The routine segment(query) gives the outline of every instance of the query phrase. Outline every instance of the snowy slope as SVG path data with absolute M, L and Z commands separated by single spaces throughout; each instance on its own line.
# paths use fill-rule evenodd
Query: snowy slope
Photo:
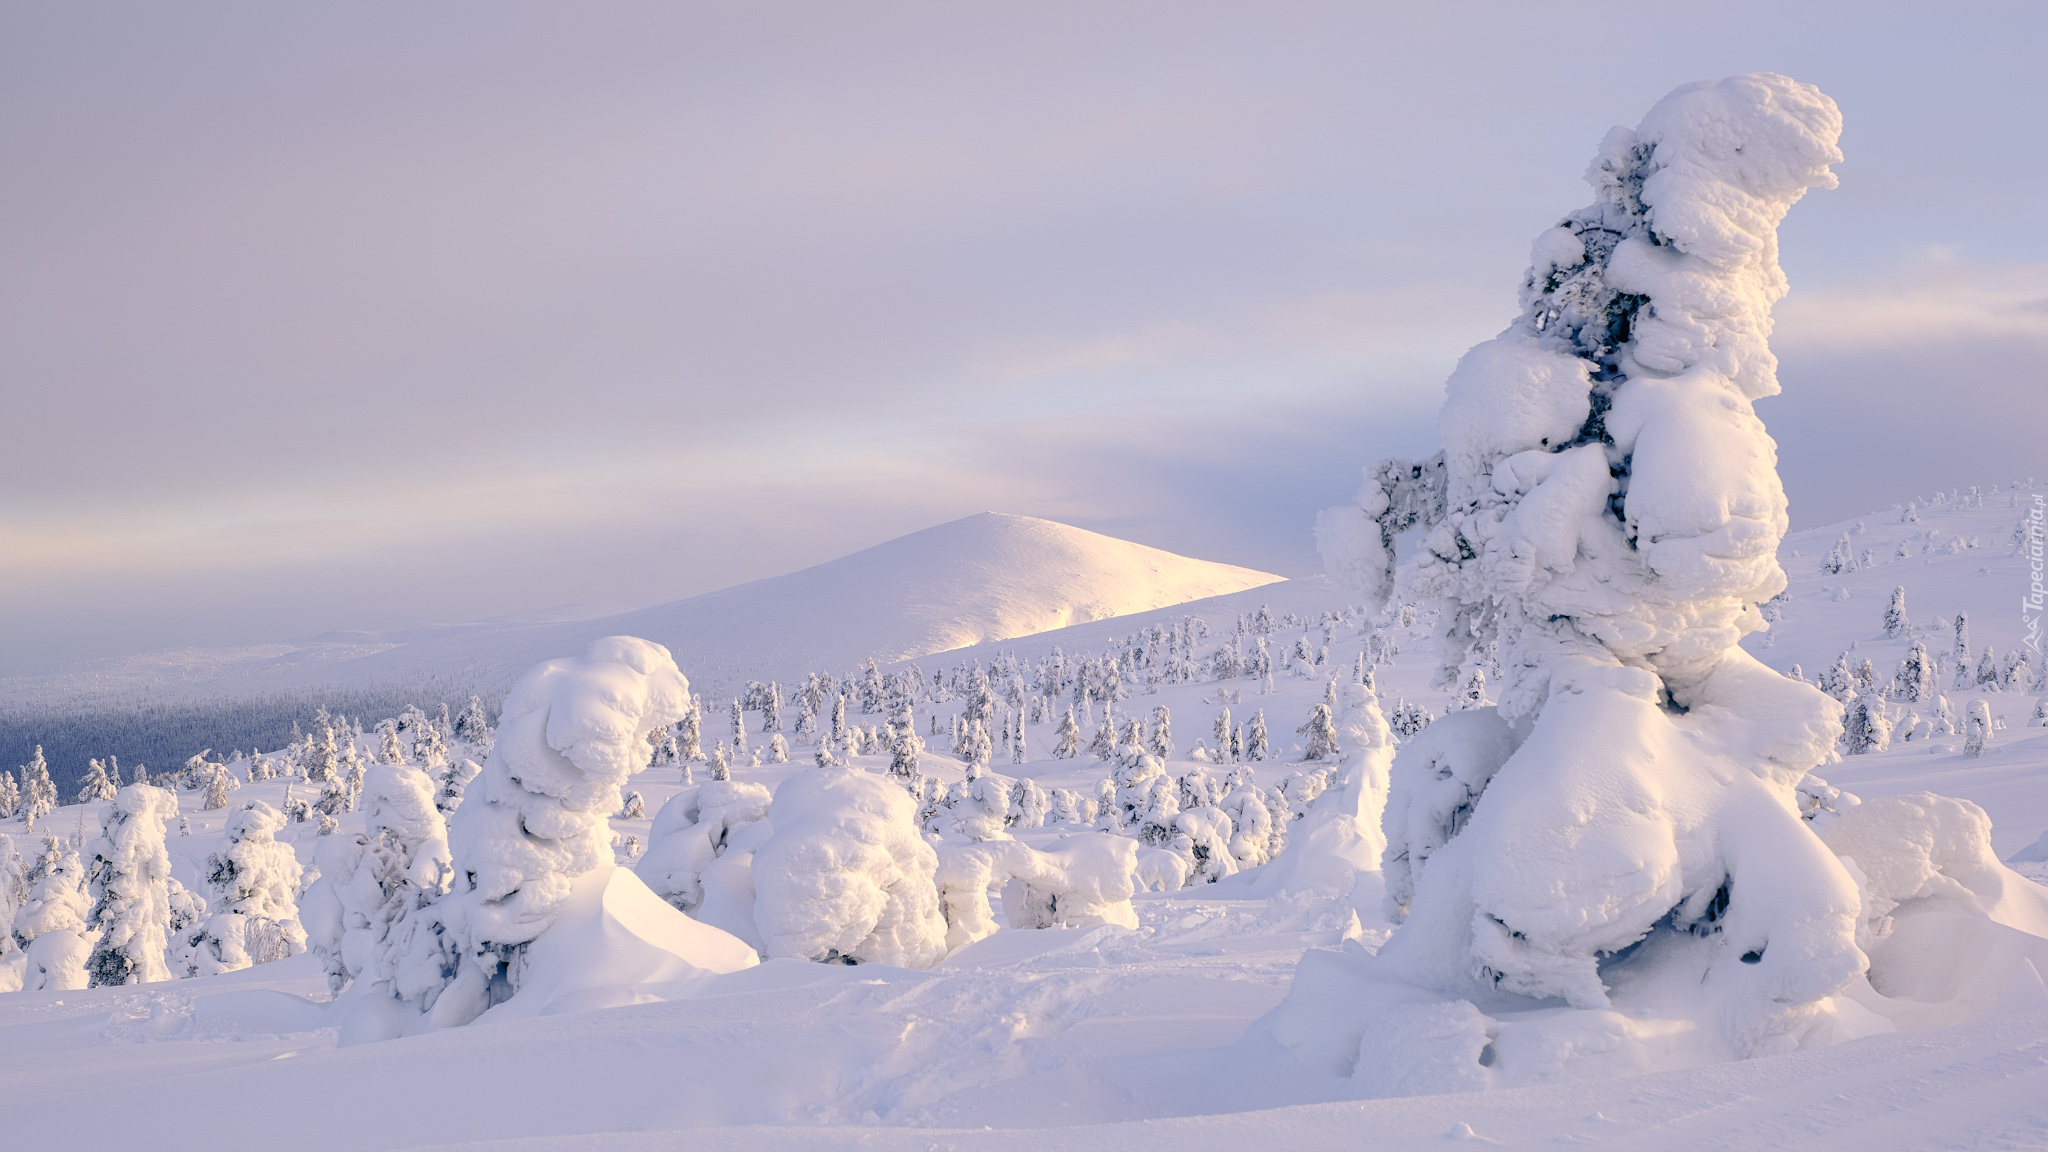
M 1730 1064 L 1470 1095 L 1294 1105 L 1248 1097 L 1218 1055 L 1282 997 L 1305 950 L 1339 946 L 1343 923 L 1329 904 L 1248 899 L 1242 888 L 1143 894 L 1138 929 L 1003 930 L 931 972 L 772 961 L 684 998 L 486 1025 L 344 1049 L 316 1007 L 272 992 L 319 998 L 321 977 L 305 957 L 225 977 L 154 986 L 0 996 L 0 1096 L 19 1102 L 8 1129 L 25 1147 L 66 1146 L 109 1076 L 123 1083 L 124 1108 L 94 1118 L 97 1136 L 177 1147 L 231 1147 L 248 1131 L 288 1131 L 302 1149 L 442 1146 L 610 1150 L 677 1146 L 716 1148 L 1116 1148 L 1284 1146 L 1421 1148 L 1472 1141 L 1499 1147 L 1830 1149 L 2048 1146 L 2048 992 L 2021 983 L 1983 1020 Z M 1903 652 L 1879 627 L 1889 590 L 1902 583 L 1931 646 L 1957 608 L 1970 612 L 1974 645 L 2016 649 L 2025 561 L 2011 552 L 2012 496 L 2002 492 L 1979 507 L 1922 508 L 1918 525 L 1897 525 L 1898 510 L 1869 515 L 1855 537 L 1880 555 L 1908 542 L 1936 547 L 1838 577 L 1817 572 L 1821 555 L 1854 521 L 1792 536 L 1781 553 L 1793 586 L 1778 626 L 1749 642 L 1769 664 L 1815 671 L 1851 643 L 1886 676 Z M 1950 699 L 1984 698 L 2009 721 L 1982 759 L 1964 760 L 1956 737 L 1901 744 L 1824 768 L 1831 782 L 1868 796 L 1927 789 L 1972 800 L 1990 811 L 1997 850 L 2006 855 L 2048 830 L 2048 729 L 2026 727 L 2032 693 L 1969 691 Z M 1195 616 L 1219 634 L 1261 605 L 1309 619 L 1348 600 L 1323 580 L 1306 578 L 926 658 L 924 667 L 1060 647 L 1073 659 L 1140 630 Z M 1265 785 L 1300 769 L 1293 731 L 1324 691 L 1323 679 L 1279 676 L 1270 695 L 1249 678 L 1139 689 L 1119 714 L 1173 709 L 1178 772 L 1224 699 L 1239 719 L 1264 707 L 1282 758 L 1256 766 Z M 1446 709 L 1446 697 L 1426 688 L 1434 657 L 1426 611 L 1416 628 L 1391 630 L 1402 654 L 1377 673 L 1382 695 Z M 1096 759 L 1051 760 L 1051 725 L 1029 728 L 1030 761 L 993 768 L 1049 786 L 1089 787 L 1109 769 Z M 171 840 L 179 876 L 196 886 L 199 861 L 219 844 L 222 812 L 196 812 L 197 793 L 183 794 L 193 834 Z M 652 813 L 678 786 L 674 768 L 635 777 Z M 48 827 L 92 834 L 101 805 L 61 807 Z M 1364 640 L 1347 627 L 1331 646 L 1332 666 L 1346 670 Z M 949 782 L 962 770 L 932 739 L 925 770 Z M 735 776 L 773 786 L 799 766 L 737 767 Z M 280 799 L 283 781 L 249 784 L 235 798 Z M 1366 914 L 1357 938 L 1375 948 L 1390 928 Z M 286 835 L 310 860 L 311 824 Z M 620 835 L 647 836 L 647 820 L 613 822 Z M 857 766 L 879 772 L 887 757 L 858 757 Z M 1288 644 L 1301 628 L 1281 626 L 1271 639 Z M 0 824 L 27 851 L 18 820 Z M 715 714 L 705 740 L 727 735 Z

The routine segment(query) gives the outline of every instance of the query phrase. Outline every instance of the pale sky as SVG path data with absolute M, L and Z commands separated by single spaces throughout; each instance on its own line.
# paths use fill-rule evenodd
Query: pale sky
M 1590 197 L 1580 177 L 1601 136 L 1680 83 L 1758 69 L 1820 85 L 1845 111 L 1843 185 L 1796 206 L 1781 236 L 1794 294 L 1778 311 L 1783 397 L 1762 402 L 1799 524 L 1822 523 L 1943 488 L 2046 474 L 2048 5 L 1716 4 L 524 4 L 472 3 L 0 5 L 0 256 L 0 675 L 116 653 L 471 619 L 559 604 L 667 600 L 785 571 L 985 508 L 1048 517 L 1197 556 L 1297 575 L 1317 569 L 1308 524 L 1381 455 L 1430 451 L 1442 380 L 1463 349 L 1506 325 L 1533 235 Z

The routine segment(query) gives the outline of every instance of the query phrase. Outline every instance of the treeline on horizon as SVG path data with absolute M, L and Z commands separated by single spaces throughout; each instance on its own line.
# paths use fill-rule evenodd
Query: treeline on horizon
M 0 770 L 13 770 L 29 761 L 40 744 L 63 801 L 68 803 L 87 773 L 89 760 L 118 756 L 124 780 L 132 780 L 135 765 L 145 766 L 152 776 L 182 767 L 189 758 L 209 748 L 220 756 L 256 748 L 269 753 L 290 743 L 294 736 L 294 724 L 305 725 L 322 706 L 369 729 L 379 719 L 400 714 L 410 704 L 432 711 L 444 701 L 423 699 L 418 692 L 395 688 L 363 689 L 337 688 L 316 693 L 295 693 L 173 704 L 146 704 L 127 707 L 8 710 L 0 713 Z M 466 694 L 444 702 L 456 712 L 468 701 Z M 488 696 L 484 702 L 495 717 L 497 699 Z

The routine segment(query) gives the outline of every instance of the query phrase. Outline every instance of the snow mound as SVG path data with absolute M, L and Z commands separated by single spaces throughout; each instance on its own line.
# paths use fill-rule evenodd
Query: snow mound
M 683 998 L 692 994 L 712 975 L 738 971 L 760 963 L 753 948 L 733 935 L 689 918 L 653 893 L 631 870 L 604 866 L 578 877 L 553 926 L 528 946 L 518 994 L 479 1017 L 480 1023 Z

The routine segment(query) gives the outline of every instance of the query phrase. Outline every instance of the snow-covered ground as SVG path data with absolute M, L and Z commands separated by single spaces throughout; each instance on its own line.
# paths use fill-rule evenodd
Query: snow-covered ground
M 1793 1148 L 2031 1147 L 2048 1143 L 2048 991 L 2019 982 L 1982 1018 L 1947 1028 L 1872 1037 L 1785 1055 L 1629 1077 L 1459 1095 L 1276 1106 L 1230 1047 L 1283 997 L 1305 951 L 1377 946 L 1390 932 L 1371 896 L 1268 898 L 1254 870 L 1222 883 L 1136 896 L 1137 928 L 1002 929 L 927 971 L 777 960 L 691 986 L 689 994 L 344 1047 L 324 1009 L 326 979 L 310 954 L 228 975 L 152 985 L 0 996 L 0 1084 L 10 1105 L 10 1147 L 147 1139 L 165 1147 L 231 1147 L 270 1131 L 308 1148 L 393 1148 L 471 1142 L 518 1148 L 668 1148 L 685 1128 L 694 1147 L 1063 1147 L 1237 1147 L 1250 1140 L 1404 1148 L 1468 1139 L 1508 1147 Z M 1815 672 L 1852 643 L 1887 676 L 1905 649 L 1882 636 L 1890 589 L 1903 584 L 1913 618 L 1945 637 L 1955 610 L 1969 611 L 1975 644 L 2014 649 L 2025 562 L 2012 551 L 2016 492 L 1998 492 L 1975 506 L 1921 504 L 1918 525 L 1875 512 L 1852 537 L 1883 557 L 1934 531 L 1936 547 L 1840 576 L 1819 574 L 1821 558 L 1852 522 L 1790 536 L 1781 552 L 1793 590 L 1768 641 L 1750 641 L 1770 664 Z M 2033 695 L 1949 691 L 1955 707 L 1980 696 L 2008 720 L 1983 758 L 1964 759 L 1956 737 L 1906 742 L 1824 768 L 1830 782 L 1869 797 L 1925 789 L 1973 800 L 1990 812 L 1997 851 L 2008 856 L 2048 830 L 2048 728 L 2027 728 Z M 1179 774 L 1222 706 L 1240 722 L 1264 708 L 1277 757 L 1253 766 L 1262 785 L 1301 771 L 1296 732 L 1335 674 L 1347 679 L 1366 636 L 1346 625 L 1314 676 L 1206 681 L 1136 690 L 1119 715 L 1171 709 L 1178 750 L 1167 770 Z M 1346 608 L 1346 596 L 1320 580 L 1300 580 L 926 659 L 927 664 L 1104 652 L 1104 643 L 1191 618 L 1207 621 L 1212 641 L 1261 607 L 1311 622 L 1271 633 L 1275 650 L 1302 635 L 1322 647 L 1321 612 Z M 1381 697 L 1447 711 L 1449 697 L 1426 686 L 1435 658 L 1428 614 L 1386 633 L 1401 650 L 1375 672 Z M 1027 726 L 1028 763 L 994 761 L 995 772 L 1091 793 L 1110 766 L 1091 756 L 1054 760 L 1052 722 Z M 191 832 L 169 841 L 176 876 L 201 891 L 200 861 L 220 846 L 225 810 L 201 811 L 197 791 L 179 793 Z M 649 819 L 612 821 L 617 837 L 647 842 L 653 813 L 682 787 L 677 767 L 637 774 Z M 44 828 L 72 838 L 96 835 L 105 804 L 61 806 Z M 948 783 L 964 772 L 941 738 L 928 738 L 923 770 Z M 774 786 L 806 765 L 741 765 L 734 779 Z M 257 781 L 232 795 L 282 804 L 285 781 Z M 1070 825 L 1017 833 L 1040 848 L 1089 830 Z M 316 825 L 292 824 L 283 835 L 310 865 Z M 705 746 L 731 734 L 715 709 L 705 718 Z M 920 732 L 960 703 L 921 705 Z M 28 855 L 34 848 L 17 820 L 0 825 Z M 853 763 L 880 774 L 889 758 L 878 754 Z M 121 1084 L 118 1107 L 106 1106 L 107 1083 Z

